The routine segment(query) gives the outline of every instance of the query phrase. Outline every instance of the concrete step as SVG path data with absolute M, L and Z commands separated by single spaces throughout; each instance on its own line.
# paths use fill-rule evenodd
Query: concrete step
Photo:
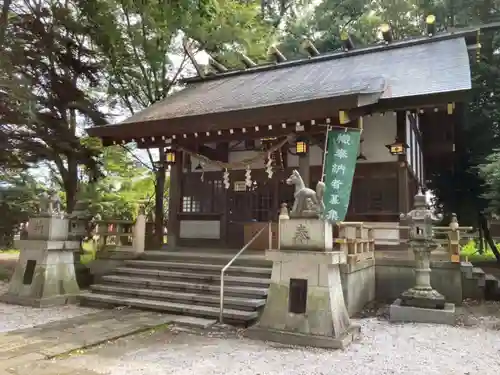
M 138 297 L 148 299 L 152 299 L 171 302 L 175 302 L 193 304 L 200 304 L 214 307 L 218 307 L 220 303 L 220 296 L 203 293 L 186 293 L 175 291 L 136 288 L 111 285 L 98 285 L 91 285 L 91 290 L 101 294 L 112 295 L 116 296 L 121 295 L 132 297 Z M 252 311 L 264 306 L 266 302 L 266 298 L 244 298 L 238 297 L 224 296 L 224 306 L 228 308 Z
M 483 287 L 484 287 L 486 283 L 485 279 L 486 275 L 484 271 L 479 267 L 473 267 L 472 274 L 473 278 L 476 279 L 477 279 L 478 286 Z
M 180 270 L 203 273 L 220 273 L 223 266 L 219 264 L 187 263 L 181 262 L 157 261 L 134 260 L 125 261 L 125 265 L 135 268 L 148 268 L 157 269 Z M 270 277 L 272 270 L 272 266 L 267 267 L 247 266 L 235 266 L 233 265 L 226 270 L 226 274 L 236 274 L 240 275 L 245 274 L 259 276 Z
M 462 261 L 461 264 L 461 270 L 467 279 L 471 279 L 473 274 L 473 264 L 469 262 Z
M 499 281 L 494 275 L 490 274 L 486 274 L 485 277 L 485 299 L 490 301 L 494 300 L 498 300 L 500 297 L 500 283 Z
M 174 290 L 186 292 L 198 292 L 202 291 L 208 293 L 219 293 L 220 288 L 220 284 L 212 284 L 214 285 L 192 282 L 169 280 L 163 280 L 152 278 L 133 277 L 118 275 L 107 275 L 102 277 L 103 283 L 108 283 L 133 286 L 138 287 L 154 288 L 164 290 Z M 266 297 L 268 292 L 268 287 L 262 288 L 247 286 L 227 285 L 224 289 L 226 296 L 259 297 Z
M 111 306 L 129 306 L 138 308 L 177 313 L 196 316 L 217 318 L 219 315 L 219 308 L 207 306 L 186 304 L 129 297 L 115 296 L 97 293 L 86 293 L 81 296 L 82 304 L 86 305 L 99 304 L 97 305 L 105 304 Z M 245 311 L 230 309 L 224 309 L 223 314 L 224 318 L 232 321 L 247 322 L 257 319 L 258 315 L 258 311 Z
M 140 259 L 153 261 L 158 260 L 162 260 L 174 262 L 212 264 L 225 265 L 233 258 L 235 254 L 231 253 L 193 252 L 194 251 L 146 251 L 141 255 Z M 241 254 L 233 264 L 236 265 L 251 265 L 268 267 L 272 266 L 272 262 L 265 259 L 265 254 L 263 250 L 261 255 L 251 254 Z
M 199 273 L 181 272 L 161 270 L 151 269 L 146 269 L 126 267 L 119 267 L 114 270 L 114 273 L 118 274 L 131 276 L 134 275 L 155 277 L 161 279 L 167 279 L 193 281 L 202 283 L 219 284 L 221 279 L 220 274 L 204 275 Z M 261 278 L 243 277 L 237 276 L 225 275 L 224 280 L 227 285 L 237 284 L 238 285 L 249 285 L 267 288 L 270 283 L 270 278 Z
M 480 277 L 484 276 L 485 274 L 485 272 L 481 269 L 483 268 L 477 267 L 473 267 L 472 271 L 473 275 Z

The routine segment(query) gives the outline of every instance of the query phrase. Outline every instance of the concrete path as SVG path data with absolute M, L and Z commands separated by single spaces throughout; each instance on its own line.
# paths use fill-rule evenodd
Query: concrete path
M 0 374 L 35 375 L 96 374 L 89 370 L 78 370 L 65 368 L 48 360 L 83 349 L 93 347 L 112 340 L 137 333 L 147 331 L 175 321 L 197 325 L 197 321 L 186 321 L 187 318 L 153 312 L 126 309 L 113 309 L 41 325 L 36 327 L 19 330 L 0 335 Z M 201 323 L 207 324 L 205 320 Z

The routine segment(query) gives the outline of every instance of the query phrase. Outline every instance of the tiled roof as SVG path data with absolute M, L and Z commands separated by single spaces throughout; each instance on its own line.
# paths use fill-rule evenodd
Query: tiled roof
M 271 69 L 227 76 L 188 84 L 186 88 L 172 95 L 124 121 L 124 123 L 133 123 L 201 115 L 272 106 L 277 104 L 294 103 L 353 94 L 381 94 L 381 99 L 398 98 L 468 90 L 471 86 L 469 59 L 466 43 L 462 36 L 445 40 L 440 40 L 396 48 L 378 48 L 372 52 L 340 56 L 337 55 L 317 61 L 313 59 L 309 62 L 296 65 L 291 64 Z

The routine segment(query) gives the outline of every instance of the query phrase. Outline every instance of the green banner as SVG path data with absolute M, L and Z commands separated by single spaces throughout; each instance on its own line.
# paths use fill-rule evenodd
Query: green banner
M 325 161 L 325 189 L 324 200 L 325 210 L 324 215 L 326 220 L 333 222 L 342 221 L 345 219 L 349 203 L 355 169 L 359 150 L 360 140 L 360 130 L 356 129 L 333 129 L 328 132 L 327 149 L 327 153 Z

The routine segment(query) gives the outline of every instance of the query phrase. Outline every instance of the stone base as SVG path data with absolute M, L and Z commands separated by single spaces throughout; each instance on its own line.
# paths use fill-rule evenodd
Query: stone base
M 60 295 L 53 297 L 48 298 L 36 299 L 13 295 L 7 294 L 0 296 L 0 302 L 19 305 L 23 306 L 27 306 L 39 308 L 46 307 L 58 306 L 70 304 L 77 304 L 79 300 L 79 295 Z
M 444 308 L 442 309 L 433 309 L 408 306 L 403 306 L 401 303 L 401 299 L 397 299 L 390 307 L 390 322 L 407 322 L 428 323 L 445 324 L 454 325 L 456 322 L 455 305 L 451 303 L 445 303 Z
M 56 250 L 26 248 L 21 251 L 13 276 L 10 281 L 8 291 L 5 295 L 1 297 L 1 300 L 8 303 L 39 307 L 61 305 L 69 303 L 75 303 L 80 292 L 75 273 L 74 256 L 73 251 L 64 249 Z
M 402 293 L 400 298 L 402 306 L 408 306 L 429 309 L 444 309 L 445 305 L 445 300 L 444 296 L 435 290 L 432 289 L 426 290 L 411 288 Z
M 329 336 L 315 335 L 292 332 L 254 326 L 246 330 L 243 335 L 248 338 L 265 341 L 270 341 L 288 345 L 315 347 L 329 349 L 345 349 L 354 341 L 359 340 L 361 328 L 356 325 L 351 325 L 343 334 L 336 338 Z
M 266 305 L 259 321 L 259 328 L 300 333 L 306 335 L 340 337 L 351 325 L 344 300 L 340 276 L 339 263 L 345 260 L 345 254 L 341 252 L 327 252 L 297 251 L 287 250 L 283 251 L 269 250 L 266 254 L 266 258 L 273 261 L 273 267 Z M 291 295 L 297 291 L 291 287 L 292 280 L 303 282 L 304 288 L 301 292 L 300 305 L 298 300 Z

